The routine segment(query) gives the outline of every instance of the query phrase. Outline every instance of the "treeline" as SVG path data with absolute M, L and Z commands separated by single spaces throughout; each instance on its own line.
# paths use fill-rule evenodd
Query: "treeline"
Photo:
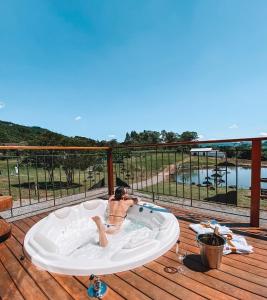
M 223 152 L 226 153 L 227 158 L 234 158 L 250 160 L 251 158 L 251 144 L 250 143 L 246 143 L 236 146 L 217 146 L 217 148 L 215 143 L 214 147 Z M 266 161 L 267 159 L 267 154 L 266 143 L 265 141 L 262 145 L 261 160 Z
M 20 125 L 10 122 L 0 121 L 0 144 L 12 144 L 35 145 L 46 146 L 44 145 L 73 146 L 115 146 L 120 143 L 115 139 L 109 140 L 101 140 L 101 141 L 79 136 L 70 137 L 42 128 L 35 126 L 32 127 Z M 163 130 L 159 132 L 157 131 L 145 130 L 141 132 L 131 131 L 129 134 L 127 131 L 123 144 L 135 144 L 158 143 L 169 143 L 179 141 L 187 141 L 196 140 L 198 137 L 197 132 L 191 131 L 186 131 L 180 134 L 170 131 Z
M 161 131 L 162 132 L 145 130 L 141 132 L 132 131 L 129 133 L 127 132 L 125 137 L 124 144 L 139 144 L 160 143 L 169 143 L 181 141 L 188 141 L 197 140 L 198 136 L 197 132 L 191 131 L 186 131 L 182 133 L 181 134 L 170 131 L 163 130 Z

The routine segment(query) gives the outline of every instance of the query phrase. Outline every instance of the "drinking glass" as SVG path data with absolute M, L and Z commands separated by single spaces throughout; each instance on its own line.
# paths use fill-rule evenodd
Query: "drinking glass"
M 176 250 L 175 250 L 178 260 L 180 264 L 184 265 L 184 259 L 185 259 L 187 255 L 187 251 L 181 248 L 179 244 L 181 243 L 177 243 L 176 246 Z M 183 274 L 185 271 L 184 267 L 181 266 L 177 268 L 178 272 L 179 273 Z

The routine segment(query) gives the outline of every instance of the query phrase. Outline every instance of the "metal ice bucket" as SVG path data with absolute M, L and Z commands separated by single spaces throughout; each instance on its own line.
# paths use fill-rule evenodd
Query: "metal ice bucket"
M 201 258 L 203 265 L 207 267 L 212 269 L 219 268 L 221 263 L 223 253 L 223 249 L 226 242 L 224 238 L 220 236 L 216 237 L 217 241 L 216 246 L 208 244 L 208 243 L 213 235 L 213 233 L 209 234 L 199 234 L 197 237 L 197 241 L 198 245 L 199 245 Z

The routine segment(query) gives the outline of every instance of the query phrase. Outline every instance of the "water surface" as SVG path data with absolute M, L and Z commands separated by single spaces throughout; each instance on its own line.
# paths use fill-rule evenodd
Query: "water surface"
M 240 188 L 249 189 L 251 186 L 251 168 L 243 167 L 227 167 L 227 173 L 225 167 L 219 169 L 223 171 L 217 171 L 218 176 L 217 183 L 217 187 L 225 187 L 227 182 L 227 186 L 236 186 L 236 185 Z M 212 175 L 217 173 L 212 169 L 200 169 L 198 170 L 191 170 L 191 181 L 192 183 L 204 185 L 207 179 L 214 187 L 216 184 L 216 179 Z M 177 176 L 177 182 L 181 183 L 190 184 L 190 171 L 185 169 L 184 174 L 181 170 Z M 267 178 L 267 168 L 261 168 L 261 177 Z M 267 183 L 261 183 L 261 187 L 267 189 Z

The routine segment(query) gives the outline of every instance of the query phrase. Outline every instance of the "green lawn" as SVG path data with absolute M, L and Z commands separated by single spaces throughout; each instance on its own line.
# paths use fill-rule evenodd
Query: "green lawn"
M 191 185 L 183 185 L 178 183 L 166 181 L 164 183 L 162 182 L 149 187 L 143 186 L 143 188 L 140 187 L 139 191 L 143 190 L 142 191 L 150 193 L 154 192 L 155 194 L 173 196 L 177 197 L 190 199 L 192 196 L 192 200 L 213 201 L 212 198 L 219 194 L 219 197 L 225 199 L 226 190 L 225 186 L 224 188 L 218 187 L 217 191 L 208 189 L 205 187 L 198 187 L 194 185 L 190 186 Z M 237 194 L 237 206 L 242 207 L 250 207 L 250 190 L 244 189 L 238 189 Z M 235 192 L 235 189 L 228 188 L 227 192 L 228 194 L 228 199 L 232 198 L 231 193 Z M 262 200 L 261 207 L 266 209 L 267 207 L 266 202 Z
M 23 199 L 27 199 L 54 198 L 67 196 L 85 192 L 85 191 L 104 177 L 107 177 L 106 171 L 104 172 L 91 172 L 89 175 L 88 171 L 83 171 L 76 169 L 74 170 L 73 185 L 69 186 L 67 183 L 66 174 L 62 168 L 54 168 L 54 183 L 49 181 L 49 177 L 48 172 L 42 168 L 36 168 L 32 167 L 20 166 L 19 171 L 19 175 L 16 175 L 15 171 L 15 167 L 18 161 L 14 159 L 9 159 L 9 170 L 7 167 L 6 161 L 0 161 L 0 168 L 1 172 L 0 179 L 0 193 L 5 194 L 9 194 L 9 186 L 14 200 Z M 8 171 L 10 176 L 8 181 Z M 38 183 L 39 189 L 36 188 Z
M 199 200 L 206 200 L 216 196 L 216 194 L 222 197 L 226 192 L 226 188 L 219 187 L 215 190 L 208 189 L 204 187 L 200 187 L 180 184 L 173 181 L 174 177 L 166 177 L 163 182 L 154 183 L 152 186 L 147 186 L 146 181 L 164 171 L 165 174 L 175 174 L 175 164 L 181 173 L 183 168 L 188 170 L 191 164 L 191 169 L 213 168 L 218 163 L 222 161 L 222 159 L 211 158 L 191 156 L 189 154 L 177 152 L 139 152 L 132 152 L 130 158 L 124 157 L 118 162 L 113 165 L 114 171 L 114 175 L 127 182 L 130 186 L 135 183 L 139 182 L 138 189 L 148 192 L 154 192 L 158 194 L 162 194 Z M 15 200 L 22 198 L 23 199 L 57 198 L 86 192 L 89 188 L 104 177 L 107 185 L 107 172 L 104 165 L 102 172 L 94 172 L 82 171 L 78 169 L 74 169 L 73 185 L 68 187 L 67 182 L 66 175 L 62 168 L 54 168 L 54 184 L 49 182 L 48 172 L 41 168 L 21 166 L 19 170 L 19 176 L 15 174 L 15 167 L 18 161 L 14 158 L 9 159 L 9 171 L 7 168 L 7 162 L 0 159 L 0 168 L 1 172 L 0 179 L 0 193 L 5 194 L 9 194 L 9 185 L 12 194 Z M 250 203 L 250 191 L 245 189 L 239 189 L 237 195 L 237 205 L 243 207 L 249 207 Z M 266 201 L 262 201 L 262 207 L 266 208 Z M 227 192 L 235 191 L 228 188 Z M 8 180 L 8 170 L 9 174 L 10 182 Z M 37 190 L 37 182 L 39 186 Z
M 175 163 L 179 172 L 182 168 L 189 169 L 190 167 L 190 159 L 191 161 L 191 168 L 194 169 L 200 168 L 201 169 L 206 167 L 211 168 L 215 166 L 216 162 L 216 158 L 209 158 L 203 157 L 191 156 L 191 159 L 189 154 L 177 152 L 178 153 L 170 152 L 158 152 L 157 154 L 154 152 L 135 152 L 137 153 L 132 153 L 131 158 L 124 158 L 123 162 L 114 164 L 114 171 L 118 177 L 125 181 L 130 185 L 137 182 L 145 181 L 163 171 L 163 169 L 165 174 L 171 174 L 175 172 Z M 217 163 L 224 161 L 218 158 Z

